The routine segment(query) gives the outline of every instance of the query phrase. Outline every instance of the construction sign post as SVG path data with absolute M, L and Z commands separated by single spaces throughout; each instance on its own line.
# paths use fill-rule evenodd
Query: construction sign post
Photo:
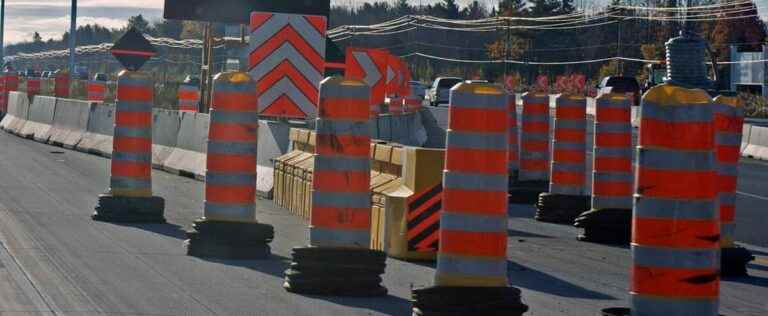
M 259 113 L 266 116 L 292 118 L 314 118 L 317 114 L 318 90 L 317 85 L 322 80 L 325 66 L 326 30 L 326 18 L 322 16 L 254 12 L 251 16 L 250 31 L 250 40 L 249 71 L 257 85 Z

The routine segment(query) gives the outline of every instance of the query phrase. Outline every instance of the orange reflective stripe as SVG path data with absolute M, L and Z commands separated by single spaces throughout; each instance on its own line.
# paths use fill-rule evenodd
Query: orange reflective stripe
M 735 219 L 735 206 L 733 205 L 722 205 L 721 203 L 720 208 L 720 218 L 722 222 L 733 222 Z
M 740 150 L 739 146 L 731 146 L 717 145 L 716 152 L 717 160 L 721 162 L 737 162 L 740 157 Z
M 117 95 L 120 101 L 139 102 L 147 102 L 151 103 L 153 100 L 153 90 L 149 87 L 145 87 L 122 85 L 118 85 L 117 90 Z
M 502 174 L 507 172 L 507 156 L 508 154 L 506 150 L 485 150 L 465 149 L 453 148 L 449 147 L 447 149 L 445 166 L 446 170 L 462 172 L 472 172 L 490 174 Z
M 137 162 L 118 160 L 112 160 L 111 165 L 111 175 L 114 177 L 127 177 L 148 179 L 151 175 L 151 164 L 144 162 Z
M 742 132 L 744 119 L 741 117 L 725 116 L 721 114 L 715 114 L 714 118 L 715 128 L 718 131 L 732 133 L 736 133 L 741 134 Z
M 679 248 L 714 248 L 719 247 L 719 242 L 720 226 L 718 221 L 714 220 L 691 220 L 668 218 L 670 219 L 646 218 L 639 218 L 635 217 L 633 220 L 633 243 L 653 246 Z
M 537 159 L 538 160 L 526 159 L 521 159 L 520 164 L 520 168 L 524 170 L 535 171 L 541 171 L 548 170 L 549 163 L 545 160 L 541 160 Z
M 178 93 L 178 97 L 179 99 L 190 100 L 197 100 L 199 97 L 199 93 L 198 91 L 186 90 L 180 90 Z
M 215 109 L 218 110 L 243 111 L 255 111 L 257 108 L 257 97 L 255 93 L 247 92 L 220 92 L 214 94 L 212 104 L 215 104 Z
M 737 188 L 737 184 L 738 180 L 737 177 L 731 176 L 723 176 L 721 175 L 716 178 L 718 179 L 716 183 L 718 192 L 735 192 Z
M 246 204 L 255 202 L 256 191 L 254 186 L 240 186 L 218 185 L 206 183 L 205 188 L 205 197 L 207 202 L 219 203 L 223 203 Z
M 328 171 L 314 170 L 312 185 L 315 190 L 321 189 L 328 192 L 369 192 L 370 172 L 366 171 L 362 172 L 344 171 L 346 172 L 336 171 Z
M 316 154 L 323 155 L 337 156 L 341 155 L 345 156 L 364 157 L 368 157 L 370 153 L 370 137 L 366 135 L 362 136 L 352 135 L 339 135 L 317 134 L 316 139 Z
M 685 199 L 710 199 L 714 198 L 716 189 L 715 183 L 716 179 L 716 175 L 715 171 L 663 171 L 650 169 L 640 166 L 638 169 L 638 193 L 650 197 L 655 197 Z
M 596 114 L 596 122 L 629 122 L 631 118 L 631 109 L 627 108 L 600 108 Z
M 630 182 L 616 182 L 600 181 L 596 181 L 593 185 L 593 195 L 600 196 L 608 196 L 606 197 L 615 196 L 631 196 L 633 193 L 633 184 Z
M 506 232 L 502 233 L 475 232 L 444 230 L 444 229 L 439 232 L 440 244 L 439 252 L 467 256 L 491 257 L 506 258 L 507 238 Z
M 557 107 L 555 111 L 557 119 L 570 119 L 581 120 L 585 119 L 586 115 L 586 107 Z
M 585 174 L 582 172 L 567 172 L 553 171 L 551 177 L 552 177 L 551 182 L 555 184 L 567 185 L 582 186 L 585 184 Z
M 549 114 L 550 109 L 548 104 L 541 104 L 525 103 L 523 109 L 523 114 L 524 116 L 529 115 L 545 115 Z
M 631 172 L 632 168 L 632 158 L 604 157 L 595 157 L 594 160 L 595 170 L 599 170 L 602 172 Z
M 549 123 L 547 122 L 523 122 L 522 126 L 522 130 L 523 132 L 532 133 L 549 133 Z
M 213 154 L 209 153 L 207 156 L 207 168 L 209 171 L 220 172 L 239 172 L 256 173 L 256 157 L 253 155 L 240 155 L 218 154 Z
M 633 266 L 631 271 L 632 275 L 631 291 L 639 294 L 686 298 L 709 298 L 716 299 L 719 295 L 719 279 L 718 272 L 714 269 L 680 269 L 670 268 Z
M 443 209 L 458 213 L 483 214 L 489 215 L 500 214 L 506 214 L 507 210 L 507 192 L 482 191 L 444 188 L 443 195 Z
M 713 124 L 706 122 L 676 122 L 676 123 L 644 118 L 640 130 L 640 143 L 644 146 L 670 148 L 674 148 L 677 150 L 711 150 L 714 146 L 714 137 L 701 137 L 701 135 L 714 135 L 714 128 Z
M 147 153 L 151 152 L 152 140 L 148 138 L 124 137 L 114 137 L 113 142 L 113 148 L 115 152 L 138 153 Z
M 570 163 L 577 163 L 582 164 L 586 162 L 585 152 L 582 150 L 570 150 L 556 149 L 553 154 L 553 158 L 555 162 Z
M 123 127 L 142 127 L 151 126 L 152 114 L 151 112 L 137 112 L 117 111 L 115 115 L 115 125 Z
M 595 139 L 596 146 L 601 147 L 632 147 L 632 138 L 631 134 L 627 133 L 597 133 Z
M 508 116 L 507 111 L 503 110 L 482 109 L 468 108 L 450 107 L 449 112 L 449 117 L 462 117 L 462 120 L 453 120 L 449 123 L 452 130 L 458 130 L 466 132 L 507 133 Z
M 231 124 L 233 123 L 217 123 L 211 122 L 209 129 L 209 139 L 217 141 L 227 141 L 242 142 L 257 141 L 258 137 L 257 132 L 257 127 L 256 123 L 248 125 L 239 123 Z
M 319 108 L 319 117 L 348 120 L 369 120 L 371 108 L 369 106 L 370 101 L 362 99 L 336 98 L 334 96 L 320 99 L 321 106 Z
M 541 152 L 548 151 L 549 149 L 549 143 L 546 141 L 523 141 L 522 146 L 521 146 L 523 151 L 532 152 Z
M 365 229 L 370 227 L 371 218 L 370 209 L 346 208 L 343 209 L 339 208 L 323 207 L 313 206 L 310 222 L 312 226 L 341 229 Z
M 574 129 L 556 128 L 554 132 L 554 139 L 560 142 L 584 142 L 586 137 L 586 133 L 585 129 Z

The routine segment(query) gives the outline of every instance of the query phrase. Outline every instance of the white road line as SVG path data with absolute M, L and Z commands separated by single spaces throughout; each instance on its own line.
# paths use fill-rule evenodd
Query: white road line
M 750 197 L 762 200 L 764 200 L 768 201 L 768 197 L 766 197 L 749 193 L 744 192 L 740 191 L 736 191 L 737 194 L 739 194 Z

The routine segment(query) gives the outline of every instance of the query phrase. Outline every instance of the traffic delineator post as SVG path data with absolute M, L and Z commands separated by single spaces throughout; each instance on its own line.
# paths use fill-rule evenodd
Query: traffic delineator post
M 97 102 L 104 102 L 107 87 L 105 81 L 97 80 L 96 79 L 87 81 L 87 97 L 88 101 Z
M 717 178 L 717 188 L 721 233 L 721 275 L 726 276 L 747 276 L 746 265 L 755 258 L 750 251 L 735 244 L 736 189 L 737 189 L 739 153 L 741 147 L 744 116 L 744 105 L 742 100 L 737 96 L 720 95 L 714 99 L 715 151 Z
M 513 203 L 532 204 L 536 202 L 540 193 L 548 191 L 550 150 L 549 152 L 550 118 L 549 95 L 545 92 L 529 92 L 522 95 L 523 105 L 523 110 L 521 119 L 519 157 L 519 170 L 517 179 L 511 183 L 509 191 L 509 201 Z
M 69 98 L 70 94 L 71 80 L 69 71 L 63 70 L 61 71 L 56 71 L 54 75 L 54 96 L 58 98 Z
M 255 83 L 246 72 L 225 72 L 214 76 L 208 137 L 205 188 L 205 197 L 203 217 L 194 222 L 193 231 L 187 233 L 187 253 L 192 256 L 225 259 L 262 259 L 271 255 L 269 244 L 274 236 L 274 228 L 270 225 L 259 223 L 256 219 L 256 185 L 258 126 L 258 110 Z
M 585 229 L 583 234 L 579 235 L 578 240 L 602 243 L 617 244 L 628 244 L 631 236 L 632 204 L 633 202 L 632 147 L 631 101 L 625 94 L 609 93 L 596 99 L 596 111 L 594 121 L 594 137 L 592 187 L 592 209 L 580 215 L 575 221 L 575 226 Z
M 413 315 L 483 315 L 490 314 L 521 315 L 529 308 L 520 302 L 520 290 L 509 286 L 507 274 L 507 251 L 508 129 L 508 95 L 502 87 L 490 84 L 460 83 L 450 90 L 449 126 L 447 133 L 445 167 L 443 179 L 443 208 L 440 218 L 440 241 L 434 287 L 413 290 Z
M 590 196 L 585 195 L 586 187 L 586 98 L 581 95 L 570 93 L 564 93 L 557 97 L 554 124 L 554 133 L 551 144 L 553 152 L 551 160 L 549 192 L 540 194 L 537 205 L 537 212 L 535 218 L 540 221 L 571 224 L 577 216 L 590 209 Z
M 370 88 L 364 81 L 330 76 L 320 83 L 320 100 L 316 125 L 316 139 L 312 186 L 312 200 L 309 233 L 310 246 L 293 248 L 292 256 L 293 262 L 290 269 L 286 271 L 284 287 L 287 291 L 296 293 L 347 296 L 374 296 L 385 295 L 388 291 L 379 283 L 384 272 L 386 256 L 384 252 L 370 249 L 371 232 L 370 153 L 371 142 L 369 134 L 370 114 L 369 106 Z
M 185 83 L 179 84 L 177 96 L 178 100 L 178 110 L 184 112 L 198 112 L 198 105 L 200 98 L 199 87 L 195 85 Z
M 26 80 L 26 89 L 27 95 L 31 103 L 35 95 L 40 94 L 41 90 L 41 80 L 43 80 L 39 77 L 28 77 Z
M 108 191 L 100 196 L 92 218 L 99 221 L 118 222 L 141 222 L 164 223 L 164 198 L 152 196 L 151 166 L 152 148 L 152 131 L 153 83 L 151 77 L 144 73 L 125 70 L 118 75 L 115 119 L 110 184 Z

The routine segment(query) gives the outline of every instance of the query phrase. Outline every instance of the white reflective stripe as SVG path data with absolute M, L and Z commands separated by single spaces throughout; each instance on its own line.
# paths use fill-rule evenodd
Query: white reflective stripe
M 522 142 L 531 141 L 548 141 L 549 137 L 548 133 L 539 133 L 521 132 L 521 136 L 520 137 Z
M 687 200 L 680 200 L 653 198 L 635 195 L 634 200 L 634 216 L 641 218 L 674 219 L 693 220 L 713 220 L 719 217 L 717 202 L 710 200 L 699 201 Z
M 595 133 L 610 133 L 625 134 L 632 133 L 632 127 L 628 120 L 626 123 L 595 123 L 594 126 Z
M 508 142 L 508 134 L 504 133 L 482 133 L 459 131 L 448 130 L 447 134 L 446 147 L 455 147 L 471 149 L 488 150 L 507 150 L 509 145 Z
M 692 269 L 719 269 L 720 263 L 720 248 L 704 249 L 691 249 L 669 248 L 656 247 L 633 244 L 632 249 L 633 264 L 636 266 L 649 267 L 679 268 Z
M 302 39 L 314 49 L 317 54 L 324 57 L 325 47 L 325 36 L 322 34 L 306 20 L 304 16 L 291 14 L 274 14 L 266 22 L 254 30 L 250 35 L 250 51 L 254 50 L 265 43 L 286 26 L 289 25 L 297 32 Z
M 508 110 L 506 95 L 482 94 L 458 90 L 450 90 L 450 106 L 460 108 L 482 109 L 495 110 Z
M 742 141 L 742 133 L 735 133 L 717 132 L 715 135 L 716 145 L 733 146 L 740 146 Z
M 633 200 L 632 196 L 620 197 L 597 196 L 593 194 L 592 199 L 592 209 L 598 210 L 607 209 L 633 209 Z
M 359 193 L 337 192 L 326 192 L 314 190 L 312 193 L 312 206 L 322 207 L 345 208 L 370 208 L 371 202 L 370 193 Z
M 721 222 L 721 236 L 726 237 L 731 237 L 731 238 L 735 236 L 735 224 L 732 222 L 728 223 L 724 222 Z
M 322 74 L 293 47 L 291 43 L 283 43 L 281 47 L 274 51 L 260 62 L 254 68 L 249 71 L 254 81 L 257 82 L 262 78 L 269 73 L 283 61 L 287 60 L 310 82 L 318 82 L 322 81 Z
M 236 219 L 255 220 L 255 204 L 235 204 L 215 203 L 206 201 L 204 204 L 204 216 L 209 217 Z
M 494 175 L 488 174 L 468 173 L 452 171 L 444 171 L 443 184 L 444 188 L 467 190 L 490 191 L 497 191 L 507 192 L 508 188 L 508 176 L 505 174 Z
M 633 158 L 633 151 L 631 147 L 627 146 L 628 147 L 594 147 L 594 157 L 604 157 L 627 158 Z
M 567 141 L 553 140 L 552 145 L 554 150 L 576 150 L 582 152 L 586 155 L 586 143 L 584 142 L 577 142 Z
M 505 214 L 497 216 L 454 212 L 450 210 L 445 210 L 441 212 L 440 219 L 440 229 L 470 232 L 492 232 L 505 233 L 508 225 L 507 221 L 508 217 Z
M 370 248 L 370 229 L 364 229 L 357 230 L 349 229 L 333 229 L 314 226 L 309 226 L 309 235 L 310 245 L 318 247 L 351 247 Z
M 299 107 L 301 111 L 310 116 L 312 116 L 316 112 L 316 108 L 314 102 L 308 99 L 306 96 L 289 78 L 285 77 L 280 80 L 275 84 L 271 86 L 268 90 L 264 91 L 259 98 L 258 102 L 260 110 L 262 111 L 269 107 L 275 101 L 282 96 L 286 96 L 294 102 Z
M 321 81 L 320 98 L 334 98 L 355 99 L 363 102 L 360 104 L 365 104 L 369 100 L 370 94 L 370 88 L 367 84 L 363 85 L 347 85 L 342 82 L 330 81 Z
M 534 180 L 548 181 L 549 177 L 549 172 L 547 171 L 531 171 L 521 168 L 519 172 L 519 179 L 523 181 Z
M 473 257 L 459 256 L 438 252 L 436 271 L 441 274 L 448 275 L 455 274 L 465 276 L 497 277 L 502 277 L 506 278 L 507 272 L 507 263 L 505 258 L 489 258 Z
M 629 183 L 633 183 L 634 177 L 631 172 L 620 173 L 622 172 L 593 172 L 592 176 L 594 182 L 614 182 Z
M 364 80 L 368 85 L 373 86 L 377 85 L 381 79 L 382 75 L 377 66 L 373 61 L 369 54 L 364 51 L 353 51 L 352 54 L 355 59 L 361 67 L 365 74 Z
M 368 172 L 370 169 L 370 159 L 367 157 L 359 157 L 361 158 L 354 157 L 334 156 L 316 155 L 314 161 L 314 170 L 319 171 L 351 172 Z
M 586 130 L 586 120 L 560 119 L 556 118 L 553 120 L 555 129 L 567 129 L 582 130 Z
M 737 194 L 734 192 L 721 192 L 723 193 L 719 193 L 719 201 L 721 205 L 734 205 L 736 204 Z
M 738 166 L 737 164 L 727 163 L 718 163 L 716 167 L 717 172 L 719 176 L 730 176 L 734 177 L 738 176 Z
M 151 181 L 152 180 L 146 179 L 127 177 L 118 177 L 114 176 L 110 178 L 110 188 L 129 189 L 147 189 L 147 188 L 151 189 L 152 186 Z
M 549 151 L 522 151 L 520 155 L 521 156 L 521 160 L 548 160 L 550 155 L 549 156 Z
M 578 173 L 582 173 L 582 174 L 586 172 L 586 168 L 585 164 L 575 164 L 553 161 L 551 164 L 551 172 L 561 172 Z
M 564 185 L 560 184 L 550 183 L 549 190 L 550 193 L 554 194 L 569 195 L 573 195 L 578 196 L 583 195 L 585 191 L 585 185 L 574 186 Z
M 639 167 L 666 170 L 695 171 L 705 171 L 712 170 L 715 161 L 713 152 L 705 151 L 707 152 L 682 151 L 661 149 L 656 148 L 638 147 L 638 154 L 637 163 Z
M 662 315 L 667 316 L 715 316 L 719 315 L 719 301 L 716 299 L 687 299 L 675 297 L 662 297 L 646 295 L 641 295 L 630 292 L 630 299 L 632 312 L 632 316 L 658 316 Z
M 644 119 L 655 119 L 664 122 L 680 123 L 691 122 L 712 122 L 713 118 L 712 108 L 708 106 L 680 104 L 672 106 L 668 105 L 661 106 L 643 97 L 641 108 L 641 117 Z

